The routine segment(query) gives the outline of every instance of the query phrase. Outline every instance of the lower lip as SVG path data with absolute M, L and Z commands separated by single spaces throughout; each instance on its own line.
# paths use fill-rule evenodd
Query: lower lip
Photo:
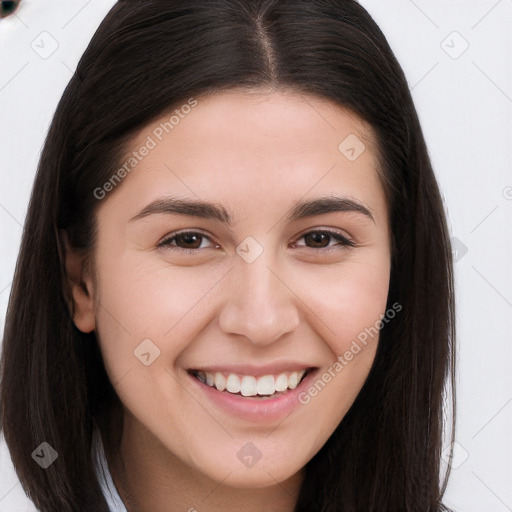
M 215 387 L 211 387 L 201 382 L 195 377 L 189 374 L 188 375 L 206 397 L 218 407 L 232 415 L 254 423 L 268 423 L 282 420 L 292 413 L 297 406 L 302 405 L 299 399 L 300 394 L 308 388 L 318 370 L 318 368 L 310 371 L 297 387 L 273 398 L 260 399 L 252 397 L 245 397 L 225 391 L 218 391 Z

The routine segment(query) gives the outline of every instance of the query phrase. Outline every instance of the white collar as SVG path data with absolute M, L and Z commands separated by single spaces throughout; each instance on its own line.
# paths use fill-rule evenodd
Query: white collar
M 101 436 L 98 429 L 94 427 L 93 431 L 92 446 L 95 465 L 95 471 L 99 482 L 106 500 L 111 512 L 128 512 L 118 493 L 111 476 L 106 459 Z

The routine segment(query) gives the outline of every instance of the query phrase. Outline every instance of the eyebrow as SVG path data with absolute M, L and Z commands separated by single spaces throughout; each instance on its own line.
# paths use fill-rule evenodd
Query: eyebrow
M 154 201 L 149 204 L 129 221 L 130 222 L 156 214 L 170 214 L 185 215 L 208 219 L 213 219 L 229 225 L 233 225 L 233 216 L 220 204 L 214 202 L 166 197 Z M 340 212 L 355 212 L 363 215 L 375 222 L 374 218 L 369 208 L 357 201 L 348 197 L 328 196 L 309 200 L 303 200 L 296 203 L 288 213 L 287 221 L 294 221 L 318 215 Z

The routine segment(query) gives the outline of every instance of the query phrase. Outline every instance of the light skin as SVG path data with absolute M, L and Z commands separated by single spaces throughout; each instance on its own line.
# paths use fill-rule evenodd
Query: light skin
M 83 332 L 96 331 L 109 377 L 124 406 L 124 426 L 120 455 L 110 462 L 113 479 L 130 512 L 175 510 L 222 511 L 293 511 L 304 474 L 304 466 L 320 449 L 344 417 L 362 387 L 374 360 L 378 339 L 374 338 L 306 405 L 298 404 L 286 418 L 275 421 L 250 422 L 218 407 L 196 384 L 186 370 L 214 364 L 247 364 L 262 366 L 281 361 L 293 361 L 317 368 L 321 376 L 365 328 L 373 325 L 385 313 L 390 273 L 390 238 L 386 200 L 377 174 L 378 164 L 369 127 L 353 114 L 331 102 L 296 93 L 257 90 L 224 92 L 198 99 L 198 104 L 101 203 L 97 212 L 98 238 L 94 250 L 94 275 L 86 270 L 79 255 L 67 247 L 66 262 L 73 292 L 75 325 Z M 158 212 L 132 220 L 151 202 L 169 197 L 220 204 L 233 217 L 231 226 L 218 219 Z M 297 202 L 335 196 L 348 198 L 364 206 L 373 218 L 358 211 L 335 211 L 289 220 L 289 214 Z M 366 143 L 366 149 L 352 162 L 337 147 L 351 133 Z M 161 354 L 147 367 L 133 353 L 146 338 L 159 348 Z M 248 236 L 257 241 L 264 251 L 250 264 L 235 251 Z M 255 445 L 263 457 L 251 468 L 241 463 L 236 454 L 248 441 Z M 168 115 L 140 131 L 130 149 L 140 148 L 157 127 Z M 341 245 L 335 238 L 317 232 L 333 231 L 355 242 L 355 247 Z M 197 232 L 196 238 L 171 238 L 180 230 Z M 157 245 L 167 239 L 172 245 Z

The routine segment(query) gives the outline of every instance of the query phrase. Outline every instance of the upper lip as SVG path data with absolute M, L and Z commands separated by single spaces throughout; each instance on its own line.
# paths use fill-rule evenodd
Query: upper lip
M 283 372 L 301 371 L 316 368 L 310 364 L 299 362 L 276 362 L 261 366 L 250 364 L 223 364 L 191 366 L 188 371 L 199 371 L 211 373 L 230 373 L 248 375 L 258 377 L 266 375 L 277 375 Z

